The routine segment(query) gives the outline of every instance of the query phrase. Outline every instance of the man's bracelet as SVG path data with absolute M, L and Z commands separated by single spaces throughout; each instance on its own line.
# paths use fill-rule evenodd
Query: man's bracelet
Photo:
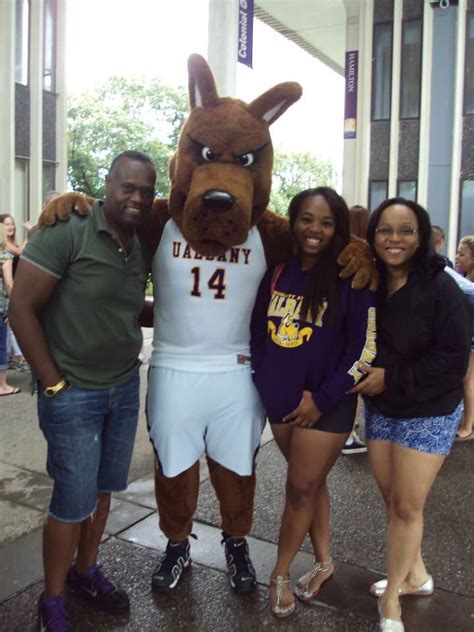
M 49 398 L 53 397 L 63 390 L 67 388 L 69 385 L 64 379 L 61 379 L 58 383 L 52 386 L 45 387 L 43 391 L 44 395 Z

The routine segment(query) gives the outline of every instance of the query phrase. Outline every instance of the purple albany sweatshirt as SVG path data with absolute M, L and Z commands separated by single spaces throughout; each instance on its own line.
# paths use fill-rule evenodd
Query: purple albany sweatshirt
M 351 280 L 340 280 L 337 310 L 334 318 L 328 319 L 325 305 L 313 323 L 299 318 L 308 272 L 302 271 L 297 257 L 292 257 L 282 271 L 271 294 L 271 282 L 273 270 L 268 271 L 261 282 L 251 320 L 251 347 L 254 381 L 270 419 L 279 420 L 297 407 L 305 390 L 311 391 L 314 400 L 321 413 L 325 413 L 348 397 L 345 393 L 356 384 L 362 376 L 356 367 L 359 360 L 371 363 L 376 354 L 375 335 L 375 295 L 367 289 L 351 290 Z

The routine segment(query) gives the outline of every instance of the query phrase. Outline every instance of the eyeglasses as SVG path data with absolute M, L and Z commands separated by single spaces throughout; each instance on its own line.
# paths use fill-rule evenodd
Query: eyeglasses
M 375 233 L 381 237 L 387 238 L 388 237 L 392 237 L 396 234 L 403 238 L 408 238 L 413 236 L 418 233 L 418 229 L 414 228 L 404 227 L 398 230 L 391 227 L 383 227 L 375 229 Z

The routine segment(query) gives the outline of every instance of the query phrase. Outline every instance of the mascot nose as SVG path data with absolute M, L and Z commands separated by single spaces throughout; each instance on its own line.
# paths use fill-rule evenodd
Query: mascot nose
M 205 207 L 209 210 L 219 212 L 224 212 L 230 210 L 234 204 L 234 197 L 229 193 L 225 191 L 217 190 L 210 190 L 202 195 L 202 201 Z

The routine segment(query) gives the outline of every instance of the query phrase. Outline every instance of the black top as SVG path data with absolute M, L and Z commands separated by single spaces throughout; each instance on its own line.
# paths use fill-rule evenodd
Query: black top
M 463 379 L 467 369 L 470 347 L 471 314 L 465 297 L 453 279 L 441 269 L 445 264 L 436 265 L 441 258 L 433 257 L 434 265 L 416 270 L 411 273 L 406 284 L 391 296 L 387 297 L 386 283 L 382 280 L 377 299 L 377 342 L 378 352 L 374 365 L 385 368 L 386 391 L 370 400 L 383 414 L 394 417 L 424 417 L 445 415 L 453 412 L 461 400 L 463 391 Z
M 447 266 L 451 268 L 452 269 L 454 269 L 454 267 L 453 263 L 448 257 L 443 255 L 438 255 L 441 256 L 445 263 L 445 266 Z

